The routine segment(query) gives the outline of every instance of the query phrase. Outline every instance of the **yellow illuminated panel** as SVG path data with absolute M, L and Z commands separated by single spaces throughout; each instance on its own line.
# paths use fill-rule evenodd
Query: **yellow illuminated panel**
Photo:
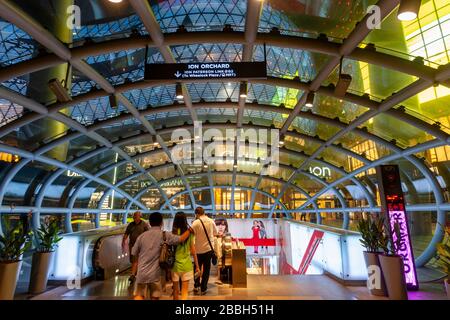
M 368 140 L 360 143 L 351 148 L 351 150 L 358 154 L 363 154 L 367 159 L 372 161 L 378 159 L 379 157 L 376 145 L 372 140 Z M 353 171 L 364 166 L 364 163 L 354 158 L 349 156 L 348 158 L 350 171 Z M 376 169 L 372 168 L 367 171 L 368 175 L 375 174 L 375 170 Z M 364 171 L 356 176 L 364 176 L 366 173 Z
M 0 152 L 0 161 L 11 163 L 14 163 L 19 162 L 20 158 L 18 155 L 14 155 L 9 153 Z
M 422 4 L 419 14 L 419 18 L 411 22 L 403 22 L 403 26 L 407 45 L 409 53 L 414 56 L 419 56 L 424 58 L 429 61 L 442 65 L 444 65 L 450 62 L 450 2 L 447 0 L 431 0 L 426 3 Z M 419 94 L 419 100 L 421 104 L 432 100 L 450 95 L 450 88 L 439 86 L 427 89 Z

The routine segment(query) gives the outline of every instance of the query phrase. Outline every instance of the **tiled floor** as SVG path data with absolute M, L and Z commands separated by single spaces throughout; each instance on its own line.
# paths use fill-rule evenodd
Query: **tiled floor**
M 200 300 L 256 300 L 260 299 L 305 300 L 367 300 L 380 299 L 384 300 L 388 298 L 372 296 L 365 287 L 346 287 L 324 275 L 308 275 L 304 276 L 298 275 L 248 275 L 248 283 L 247 288 L 234 289 L 225 284 L 221 285 L 216 282 L 214 277 L 211 278 L 207 294 L 203 296 L 192 295 L 192 282 L 189 299 Z M 102 300 L 106 299 L 121 300 L 132 299 L 132 288 L 128 284 L 128 275 L 120 275 L 106 281 L 93 281 L 84 285 L 80 290 L 70 290 L 64 287 L 57 287 L 31 299 L 68 300 Z M 424 284 L 419 292 L 409 293 L 410 299 L 446 299 L 443 286 L 432 284 Z M 167 285 L 166 291 L 161 299 L 171 299 L 171 286 Z

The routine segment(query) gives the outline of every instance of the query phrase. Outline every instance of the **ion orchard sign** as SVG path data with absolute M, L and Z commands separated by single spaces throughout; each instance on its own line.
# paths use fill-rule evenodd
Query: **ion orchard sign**
M 224 63 L 187 63 L 165 64 L 146 64 L 145 69 L 145 80 L 187 80 L 210 79 L 263 79 L 267 78 L 266 62 L 228 62 Z

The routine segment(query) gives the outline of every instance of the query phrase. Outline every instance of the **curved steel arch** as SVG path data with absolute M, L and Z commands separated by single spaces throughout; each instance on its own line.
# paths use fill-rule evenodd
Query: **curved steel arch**
M 368 201 L 369 205 L 374 205 L 372 195 L 367 192 L 367 190 L 357 179 L 351 178 L 351 179 L 361 190 L 365 195 Z M 288 153 L 293 155 L 297 157 L 305 157 L 307 156 L 303 153 L 283 148 L 279 151 Z M 319 160 L 317 161 L 330 167 L 334 170 L 342 174 L 347 173 L 340 168 L 339 168 L 323 160 Z M 121 180 L 118 184 L 120 185 L 132 179 L 141 175 L 143 173 L 135 173 Z M 167 163 L 165 164 L 147 169 L 147 171 L 151 171 L 156 170 L 163 167 L 174 165 L 171 163 Z M 281 164 L 280 163 L 280 167 L 293 171 L 297 170 L 294 167 Z M 102 170 L 102 174 L 109 170 L 118 166 L 113 164 L 109 166 Z M 137 155 L 136 157 L 140 157 L 155 152 L 160 152 L 160 150 L 154 150 L 145 153 Z M 102 199 L 106 198 L 110 194 L 112 190 L 108 190 L 104 192 Z M 248 158 L 242 157 L 238 158 L 241 160 L 243 159 L 245 160 Z M 100 206 L 102 202 L 100 199 L 99 206 Z M 157 184 L 161 184 L 160 180 Z M 72 195 L 76 197 L 76 194 Z M 325 181 L 325 185 L 327 184 Z M 364 162 L 367 163 L 368 161 Z M 122 165 L 123 164 L 117 164 Z
M 366 32 L 364 25 L 364 19 L 356 29 L 352 32 L 348 38 L 337 50 L 337 57 L 347 54 L 351 54 L 355 42 L 359 42 L 355 40 L 363 39 Z M 58 52 L 60 56 L 64 56 L 67 52 L 64 48 L 53 43 L 48 43 L 49 39 L 42 35 L 46 32 L 41 32 L 41 37 L 39 37 L 38 41 L 42 42 L 49 47 L 55 47 L 53 51 Z M 381 1 L 376 4 L 380 4 L 382 18 L 386 16 L 396 5 L 397 1 Z M 327 73 L 332 68 L 333 64 L 336 64 L 336 59 L 335 59 L 327 65 L 324 70 L 325 70 L 313 83 L 312 88 L 316 84 L 320 82 L 319 80 L 323 79 L 323 75 Z M 11 5 L 6 2 L 5 7 L 6 11 L 6 15 L 13 13 L 13 20 L 18 18 L 16 14 L 14 17 L 15 10 L 11 10 Z M 101 84 L 106 85 L 102 80 L 97 78 Z M 18 21 L 23 24 L 25 21 L 19 19 Z M 433 80 L 440 80 L 435 76 Z M 443 78 L 442 81 L 448 80 Z M 84 71 L 90 71 L 85 69 Z M 425 79 L 429 81 L 431 79 Z M 28 28 L 23 28 L 26 30 Z M 26 27 L 26 24 L 23 26 Z M 37 35 L 39 36 L 39 32 Z
M 77 164 L 109 149 L 100 147 L 84 154 L 79 158 L 72 161 Z M 289 132 L 285 135 L 303 139 L 317 143 L 325 143 L 325 141 L 318 138 L 294 132 Z M 355 158 L 365 163 L 371 162 L 370 161 L 352 151 L 339 146 L 332 146 L 337 150 Z M 139 134 L 135 136 L 130 136 L 126 138 L 118 140 L 111 145 L 116 148 L 121 145 L 134 140 L 149 135 L 147 134 Z M 67 142 L 72 138 L 80 136 L 77 134 L 69 134 L 51 142 L 49 145 L 56 146 L 59 143 Z M 205 124 L 204 127 L 207 128 L 213 127 L 214 128 L 222 127 L 226 128 L 234 126 L 228 124 Z M 111 165 L 102 170 L 101 175 L 124 163 L 123 160 L 116 165 Z M 241 126 L 245 129 L 262 128 L 267 128 L 266 126 L 248 125 Z M 168 128 L 155 131 L 160 135 L 171 131 L 172 127 Z M 306 156 L 296 151 L 284 149 L 289 153 L 293 154 L 296 156 Z M 130 157 L 130 159 L 134 160 L 148 153 L 143 153 L 136 156 Z M 191 124 L 186 126 L 175 126 L 178 128 L 192 129 Z M 342 170 L 331 164 L 326 163 L 326 165 L 330 165 L 333 169 Z M 46 150 L 51 148 L 48 146 L 42 147 Z M 106 120 L 108 121 L 108 123 L 114 120 L 114 118 Z M 157 152 L 165 152 L 158 148 Z M 274 110 L 278 112 L 277 108 L 273 107 Z M 45 188 L 46 188 L 51 184 L 46 184 Z M 370 195 L 368 198 L 370 204 Z M 96 123 L 95 127 L 99 126 Z M 53 176 L 50 178 L 57 178 Z M 60 175 L 63 172 L 59 172 Z M 41 191 L 45 193 L 45 190 Z

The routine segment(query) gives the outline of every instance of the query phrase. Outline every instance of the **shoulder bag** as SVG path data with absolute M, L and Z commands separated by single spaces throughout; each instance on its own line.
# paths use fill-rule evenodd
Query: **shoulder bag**
M 199 217 L 199 219 L 201 223 L 205 234 L 209 244 L 212 251 L 212 255 L 211 260 L 213 265 L 217 265 L 218 259 L 214 249 L 212 245 L 207 232 L 202 220 Z

